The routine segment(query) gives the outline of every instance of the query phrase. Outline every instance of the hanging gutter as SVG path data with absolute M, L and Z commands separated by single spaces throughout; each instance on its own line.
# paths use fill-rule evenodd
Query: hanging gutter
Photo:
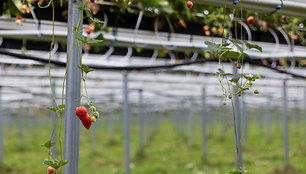
M 245 9 L 245 10 L 249 10 L 266 13 L 270 13 L 275 10 L 276 6 L 276 5 L 281 4 L 281 0 L 240 0 L 239 7 L 241 7 Z M 291 0 L 289 1 L 283 1 L 283 7 L 276 12 L 276 14 L 283 15 L 285 15 L 297 17 L 306 18 L 306 6 L 305 2 L 295 0 L 295 1 Z M 208 5 L 212 5 L 224 7 L 225 3 L 226 0 L 192 0 L 196 3 L 199 3 Z M 227 0 L 227 7 L 233 7 L 233 1 L 231 0 Z

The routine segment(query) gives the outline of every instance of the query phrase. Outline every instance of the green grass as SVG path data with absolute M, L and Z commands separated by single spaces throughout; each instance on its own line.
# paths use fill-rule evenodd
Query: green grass
M 225 139 L 221 139 L 220 125 L 209 125 L 207 139 L 207 155 L 206 160 L 202 160 L 201 155 L 201 129 L 200 125 L 196 124 L 195 133 L 195 143 L 193 147 L 188 147 L 188 138 L 178 134 L 167 118 L 160 127 L 150 142 L 146 142 L 144 155 L 139 155 L 138 150 L 138 133 L 136 124 L 131 124 L 131 158 L 132 156 L 131 170 L 133 174 L 224 174 L 228 170 L 233 169 L 235 164 L 235 160 L 233 131 L 230 122 L 227 126 Z M 246 142 L 243 149 L 243 156 L 244 168 L 251 174 L 299 174 L 306 173 L 306 147 L 304 129 L 301 125 L 300 134 L 295 134 L 293 125 L 290 125 L 290 162 L 292 166 L 287 171 L 283 171 L 283 147 L 282 130 L 281 125 L 274 125 L 272 129 L 271 141 L 266 141 L 266 135 L 264 130 L 260 130 L 258 124 L 252 123 L 249 128 Z M 29 174 L 46 173 L 46 166 L 41 163 L 47 156 L 47 151 L 39 146 L 48 138 L 50 128 L 48 125 L 50 120 L 45 119 L 37 126 L 24 126 L 24 134 L 23 149 L 19 149 L 18 132 L 17 126 L 12 126 L 9 133 L 7 128 L 5 128 L 4 146 L 5 152 L 5 168 L 0 171 L 1 174 Z M 79 174 L 124 174 L 124 164 L 123 137 L 121 128 L 116 130 L 115 137 L 116 143 L 109 144 L 109 131 L 108 126 L 104 123 L 98 125 L 96 133 L 96 146 L 92 149 L 91 142 L 91 131 L 88 131 L 81 127 Z

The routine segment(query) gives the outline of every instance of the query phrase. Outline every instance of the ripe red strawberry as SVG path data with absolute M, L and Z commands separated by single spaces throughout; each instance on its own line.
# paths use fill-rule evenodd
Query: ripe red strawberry
M 222 35 L 223 31 L 222 27 L 221 29 L 220 27 L 217 31 L 218 35 Z
M 87 29 L 85 31 L 89 36 L 91 34 L 91 30 Z
M 298 35 L 294 35 L 292 38 L 296 41 L 299 39 Z
M 37 0 L 42 3 L 45 1 L 43 0 Z
M 247 18 L 247 22 L 250 26 L 251 25 L 254 23 L 255 19 L 253 16 L 251 16 Z
M 77 107 L 76 112 L 76 114 L 80 120 L 81 120 L 86 117 L 87 113 L 87 109 L 84 107 Z
M 21 20 L 22 18 L 22 16 L 21 15 L 17 15 L 16 18 L 16 19 Z
M 82 119 L 82 123 L 83 125 L 86 129 L 90 129 L 92 123 L 91 119 L 91 115 L 89 114 L 88 114 Z
M 183 22 L 180 20 L 176 23 L 180 26 L 183 26 Z
M 209 27 L 208 26 L 204 26 L 203 29 L 203 31 L 208 31 L 209 29 Z
M 188 8 L 192 8 L 193 6 L 193 5 L 192 1 L 188 1 L 186 4 L 186 5 Z
M 287 17 L 286 16 L 282 16 L 282 19 L 285 23 L 287 21 Z
M 90 0 L 91 3 L 94 3 L 96 1 L 94 0 Z
M 47 170 L 48 172 L 48 174 L 51 174 L 55 172 L 55 168 L 54 168 L 50 166 L 49 166 Z

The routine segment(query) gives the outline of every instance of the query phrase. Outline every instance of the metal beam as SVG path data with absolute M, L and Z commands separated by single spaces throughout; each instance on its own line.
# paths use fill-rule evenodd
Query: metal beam
M 65 101 L 66 105 L 65 110 L 65 132 L 64 159 L 71 161 L 64 166 L 64 174 L 79 174 L 79 149 L 80 123 L 79 119 L 75 116 L 75 110 L 80 104 L 79 97 L 80 99 L 81 85 L 81 70 L 76 66 L 80 64 L 80 57 L 77 44 L 74 42 L 75 38 L 72 32 L 78 23 L 81 12 L 80 11 L 75 3 L 82 4 L 84 0 L 75 0 L 75 2 L 70 0 L 68 4 L 68 27 L 67 50 L 67 62 L 69 61 L 70 51 L 72 52 L 68 69 L 66 85 L 66 92 Z M 82 23 L 81 21 L 80 29 L 82 30 Z

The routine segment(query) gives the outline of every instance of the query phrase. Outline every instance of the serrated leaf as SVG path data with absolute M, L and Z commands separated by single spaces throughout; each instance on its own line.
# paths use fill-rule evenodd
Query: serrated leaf
M 249 42 L 245 41 L 244 41 L 247 48 L 249 49 L 253 49 L 253 48 L 258 50 L 258 51 L 262 52 L 262 47 L 259 46 L 255 44 L 250 44 Z
M 228 39 L 232 44 L 236 46 L 236 48 L 241 52 L 239 53 L 243 53 L 243 48 L 241 46 L 243 43 L 241 41 L 233 39 Z
M 54 107 L 46 107 L 46 109 L 56 112 L 56 108 Z
M 62 160 L 58 162 L 58 167 L 61 167 L 65 165 L 71 161 L 66 160 Z
M 93 23 L 98 24 L 104 24 L 104 21 L 102 21 L 97 18 L 90 17 L 90 19 Z
M 61 104 L 63 105 L 59 105 L 56 107 L 59 111 L 59 109 L 65 109 L 65 104 Z
M 231 82 L 237 83 L 240 79 L 240 77 L 236 77 L 229 80 Z
M 83 36 L 81 32 L 72 31 L 76 39 L 84 43 L 85 43 L 89 42 L 87 41 L 87 37 Z
M 59 167 L 58 163 L 54 161 L 52 161 L 46 160 L 48 161 L 45 161 L 42 163 L 48 166 L 54 167 L 56 169 L 60 168 Z
M 226 73 L 220 68 L 218 68 L 218 73 L 222 75 Z
M 227 73 L 223 74 L 223 76 L 234 76 L 234 74 L 230 73 Z
M 51 142 L 50 140 L 48 141 L 43 144 L 41 144 L 41 147 L 51 148 L 52 147 L 57 143 L 55 142 Z
M 103 40 L 92 39 L 88 39 L 87 42 L 88 44 L 92 44 L 99 43 L 103 42 Z
M 94 69 L 92 68 L 90 68 L 86 65 L 82 64 L 81 66 L 79 65 L 77 65 L 77 67 L 86 73 L 88 73 L 92 71 L 94 71 Z

